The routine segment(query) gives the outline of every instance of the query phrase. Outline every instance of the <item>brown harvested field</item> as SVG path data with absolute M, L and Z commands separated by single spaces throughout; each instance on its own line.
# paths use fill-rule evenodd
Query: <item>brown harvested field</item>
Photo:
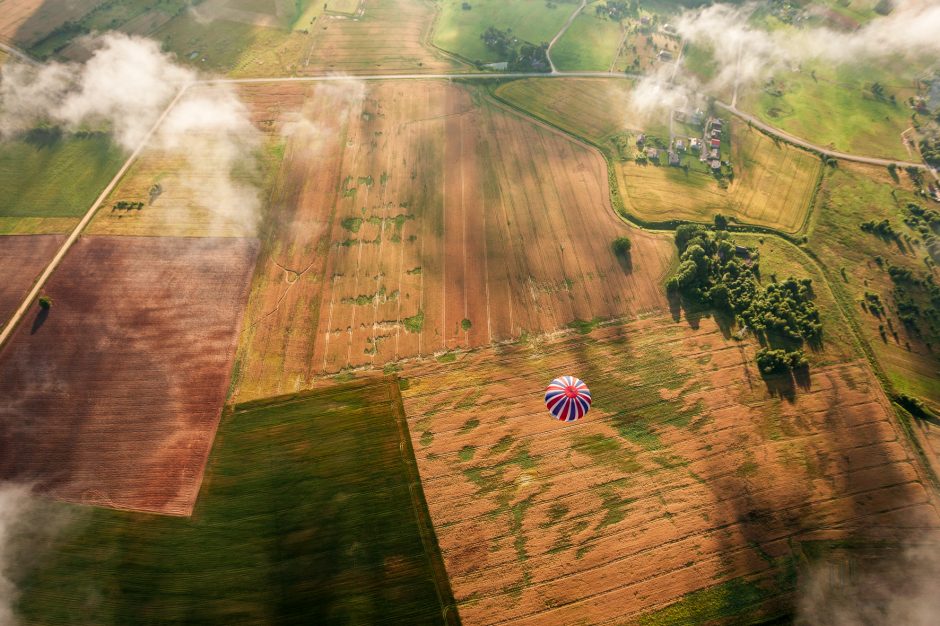
M 940 527 L 940 520 L 913 456 L 896 427 L 886 399 L 864 361 L 852 361 L 812 369 L 809 382 L 794 389 L 769 389 L 753 365 L 755 346 L 726 339 L 711 319 L 702 319 L 696 329 L 665 317 L 597 329 L 588 336 L 571 336 L 472 352 L 447 367 L 428 362 L 406 367 L 403 396 L 423 486 L 464 624 L 628 623 L 704 589 L 698 601 L 673 613 L 673 621 L 653 619 L 649 623 L 700 623 L 693 615 L 720 617 L 769 613 L 792 607 L 794 556 L 800 542 L 814 539 L 897 540 Z M 546 383 L 559 374 L 580 375 L 591 388 L 595 404 L 585 419 L 571 425 L 550 419 L 541 397 Z
M 553 331 L 574 321 L 648 314 L 666 307 L 661 281 L 675 254 L 669 237 L 629 228 L 616 218 L 610 206 L 603 158 L 597 151 L 484 99 L 481 92 L 435 80 L 418 85 L 384 82 L 339 85 L 312 86 L 302 119 L 316 120 L 315 126 L 298 123 L 289 141 L 272 206 L 265 246 L 252 294 L 239 374 L 239 399 L 292 391 L 310 384 L 315 375 L 514 339 L 524 334 Z M 610 241 L 628 233 L 633 241 L 632 266 L 626 268 L 611 252 Z M 348 119 L 336 120 L 336 110 L 348 111 Z
M 65 237 L 57 235 L 8 235 L 0 237 L 0 275 L 3 279 L 0 283 L 0 330 L 4 327 L 7 321 L 21 303 L 46 265 L 61 245 Z
M 441 53 L 427 43 L 435 15 L 434 3 L 424 0 L 362 0 L 362 16 L 322 15 L 311 28 L 314 41 L 299 68 L 300 73 L 314 74 L 326 71 L 356 74 L 383 73 L 405 73 L 453 70 L 465 66 Z
M 101 0 L 72 0 L 68 2 L 50 2 L 46 0 L 5 0 L 0 5 L 0 41 L 27 46 L 33 44 L 69 20 L 74 20 L 83 16 L 98 4 L 101 4 Z
M 172 514 L 188 514 L 192 511 L 226 394 L 249 279 L 259 247 L 255 239 L 84 237 L 75 244 L 43 290 L 55 301 L 47 317 L 31 315 L 19 326 L 0 354 L 0 479 L 30 482 L 56 497 L 78 502 Z

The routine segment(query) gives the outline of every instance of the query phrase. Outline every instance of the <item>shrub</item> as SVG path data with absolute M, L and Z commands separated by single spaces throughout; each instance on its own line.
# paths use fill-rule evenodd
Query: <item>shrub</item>
M 615 253 L 619 255 L 624 256 L 629 253 L 632 247 L 632 243 L 630 239 L 626 237 L 619 237 L 613 241 L 612 246 Z
M 40 308 L 44 310 L 48 310 L 51 308 L 53 301 L 49 296 L 44 295 L 39 297 L 38 302 Z

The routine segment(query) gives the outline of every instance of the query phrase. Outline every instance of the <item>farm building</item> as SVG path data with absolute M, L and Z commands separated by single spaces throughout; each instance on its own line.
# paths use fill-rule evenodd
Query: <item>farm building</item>
M 710 143 L 710 147 L 714 149 L 720 148 L 721 143 L 720 139 L 711 139 L 709 143 Z
M 649 159 L 654 160 L 658 160 L 659 156 L 659 151 L 655 148 L 650 148 L 646 150 L 646 155 Z
M 690 149 L 694 151 L 700 151 L 702 147 L 702 140 L 698 138 L 690 138 Z
M 681 152 L 685 151 L 686 150 L 686 146 L 684 141 L 680 139 L 676 141 L 675 146 L 676 151 Z
M 668 151 L 668 159 L 669 165 L 674 166 L 678 166 L 680 162 L 679 158 L 677 153 L 673 151 Z
M 720 161 L 716 159 L 712 159 L 710 163 L 710 166 L 712 170 L 716 171 L 720 169 L 721 165 Z

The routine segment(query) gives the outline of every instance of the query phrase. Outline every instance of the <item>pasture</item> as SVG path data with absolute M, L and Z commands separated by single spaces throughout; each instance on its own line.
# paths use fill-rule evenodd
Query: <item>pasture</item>
M 130 622 L 247 623 L 379 623 L 437 624 L 456 623 L 448 586 L 422 495 L 394 382 L 383 381 L 348 385 L 241 406 L 225 414 L 206 472 L 204 487 L 191 518 L 178 518 L 101 509 L 61 512 L 80 516 L 78 522 L 60 531 L 54 551 L 20 581 L 24 593 L 17 606 L 25 623 L 72 623 L 78 610 L 84 623 L 122 625 Z
M 935 324 L 923 319 L 916 328 L 905 325 L 899 317 L 899 309 L 891 294 L 894 285 L 886 269 L 891 266 L 909 269 L 917 276 L 932 276 L 936 281 L 936 269 L 925 265 L 924 261 L 930 254 L 921 235 L 904 222 L 907 203 L 914 202 L 936 210 L 936 205 L 914 195 L 904 179 L 901 185 L 893 182 L 883 168 L 848 164 L 825 173 L 809 235 L 809 245 L 824 265 L 831 283 L 858 320 L 863 334 L 896 391 L 923 398 L 935 406 L 940 406 L 940 388 L 937 383 L 937 372 L 940 367 L 936 351 L 940 335 Z M 898 234 L 897 238 L 883 237 L 862 231 L 861 224 L 869 219 L 878 222 L 886 218 Z M 885 306 L 884 314 L 876 315 L 863 305 L 867 293 L 877 294 Z
M 5 326 L 10 317 L 21 303 L 46 265 L 64 241 L 64 237 L 55 235 L 5 235 L 0 240 L 0 276 L 4 277 L 0 284 L 0 330 Z
M 607 71 L 613 69 L 624 35 L 623 27 L 618 23 L 609 19 L 598 17 L 594 12 L 593 8 L 589 5 L 577 16 L 569 28 L 551 49 L 551 57 L 556 68 L 563 71 Z
M 763 88 L 755 87 L 739 95 L 738 107 L 756 115 L 769 124 L 820 145 L 855 154 L 905 160 L 914 160 L 901 141 L 900 133 L 909 127 L 911 111 L 905 101 L 915 94 L 912 81 L 917 69 L 895 62 L 886 62 L 876 68 L 869 64 L 862 68 L 847 66 L 829 67 L 823 64 L 804 64 L 800 72 L 786 72 L 776 76 L 773 82 Z M 875 82 L 884 86 L 884 96 L 876 96 L 870 89 Z
M 482 624 L 511 619 L 520 623 L 688 623 L 681 616 L 726 622 L 737 616 L 768 618 L 789 614 L 795 594 L 794 570 L 800 542 L 818 539 L 864 538 L 895 541 L 940 525 L 913 454 L 908 449 L 877 381 L 857 356 L 811 366 L 808 380 L 795 383 L 764 382 L 753 364 L 754 343 L 729 340 L 710 317 L 688 325 L 660 316 L 601 327 L 587 334 L 521 342 L 471 353 L 446 366 L 428 363 L 406 366 L 404 400 L 425 492 L 463 621 Z M 571 425 L 552 421 L 541 397 L 548 380 L 565 372 L 582 377 L 591 388 L 595 404 L 585 419 Z
M 483 91 L 435 80 L 416 85 L 391 82 L 312 86 L 299 117 L 319 121 L 313 128 L 298 124 L 290 137 L 271 203 L 270 228 L 253 287 L 239 365 L 238 398 L 252 398 L 304 388 L 316 375 L 491 344 L 562 328 L 574 320 L 642 315 L 665 306 L 662 280 L 675 255 L 669 237 L 628 228 L 610 208 L 603 157 L 595 150 L 487 100 Z M 634 247 L 629 261 L 618 260 L 609 245 L 617 235 L 630 235 Z
M 0 355 L 0 479 L 33 483 L 41 492 L 74 502 L 174 514 L 191 514 L 226 394 L 249 280 L 257 252 L 256 240 L 135 237 L 83 237 L 71 249 L 42 291 L 54 301 L 51 309 L 43 313 L 38 307 L 18 326 Z
M 505 61 L 497 53 L 487 48 L 480 36 L 490 27 L 511 31 L 513 35 L 523 41 L 538 45 L 549 42 L 561 28 L 578 5 L 577 1 L 571 0 L 547 3 L 543 0 L 516 0 L 512 2 L 501 0 L 478 0 L 469 2 L 472 8 L 468 10 L 462 9 L 463 0 L 442 0 L 439 4 L 440 13 L 435 25 L 432 40 L 435 46 L 471 61 L 492 62 Z
M 0 143 L 0 218 L 46 218 L 79 217 L 84 214 L 120 167 L 125 157 L 106 133 L 62 134 L 50 129 L 35 129 L 19 139 Z

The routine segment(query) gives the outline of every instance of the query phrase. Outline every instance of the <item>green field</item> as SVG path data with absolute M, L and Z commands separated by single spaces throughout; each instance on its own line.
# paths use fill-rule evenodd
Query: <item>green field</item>
M 809 244 L 826 269 L 830 283 L 841 297 L 846 308 L 854 312 L 863 334 L 896 391 L 916 395 L 940 407 L 940 385 L 937 380 L 940 363 L 935 346 L 940 344 L 940 332 L 926 320 L 919 321 L 917 332 L 906 328 L 900 320 L 891 292 L 893 284 L 886 270 L 888 266 L 907 268 L 919 277 L 936 276 L 936 270 L 928 268 L 923 260 L 929 255 L 920 235 L 903 222 L 907 202 L 914 202 L 936 210 L 936 204 L 932 204 L 893 183 L 883 168 L 844 167 L 828 170 L 818 198 L 809 236 Z M 860 224 L 866 221 L 887 219 L 900 236 L 898 242 L 861 231 Z M 887 309 L 883 315 L 875 316 L 860 305 L 867 292 L 877 294 Z M 887 329 L 883 337 L 878 329 L 883 325 Z M 921 302 L 922 310 L 930 307 L 929 302 Z M 883 266 L 878 266 L 877 257 L 883 258 Z
M 876 68 L 868 64 L 863 68 L 839 67 L 835 69 L 805 64 L 801 72 L 788 72 L 777 77 L 773 85 L 745 94 L 739 94 L 739 107 L 756 115 L 768 123 L 817 144 L 848 152 L 879 157 L 915 160 L 903 146 L 899 134 L 909 127 L 911 111 L 905 102 L 914 92 L 904 73 L 893 73 L 889 67 Z M 884 86 L 884 98 L 878 99 L 871 93 L 871 85 L 876 82 Z M 889 101 L 893 94 L 896 104 Z
M 551 57 L 558 70 L 607 71 L 611 66 L 617 56 L 622 36 L 621 25 L 609 19 L 597 17 L 590 6 L 577 16 L 566 32 L 551 49 Z
M 473 61 L 492 62 L 504 61 L 496 53 L 486 48 L 480 37 L 490 26 L 503 30 L 511 29 L 513 34 L 521 40 L 535 44 L 548 43 L 560 29 L 578 4 L 572 0 L 560 0 L 551 9 L 544 0 L 468 0 L 472 10 L 462 10 L 463 0 L 441 0 L 440 13 L 432 38 L 434 45 Z
M 258 624 L 262 623 L 423 624 L 444 623 L 450 592 L 420 487 L 395 381 L 385 379 L 370 383 L 355 383 L 238 406 L 224 415 L 192 518 L 180 518 L 101 509 L 82 509 L 39 566 L 17 582 L 22 592 L 18 607 L 24 623 L 113 624 L 152 623 Z
M 84 214 L 119 168 L 124 156 L 105 133 L 93 133 L 82 135 L 62 135 L 52 131 L 44 132 L 32 131 L 25 138 L 0 144 L 0 217 L 58 217 L 79 216 Z

